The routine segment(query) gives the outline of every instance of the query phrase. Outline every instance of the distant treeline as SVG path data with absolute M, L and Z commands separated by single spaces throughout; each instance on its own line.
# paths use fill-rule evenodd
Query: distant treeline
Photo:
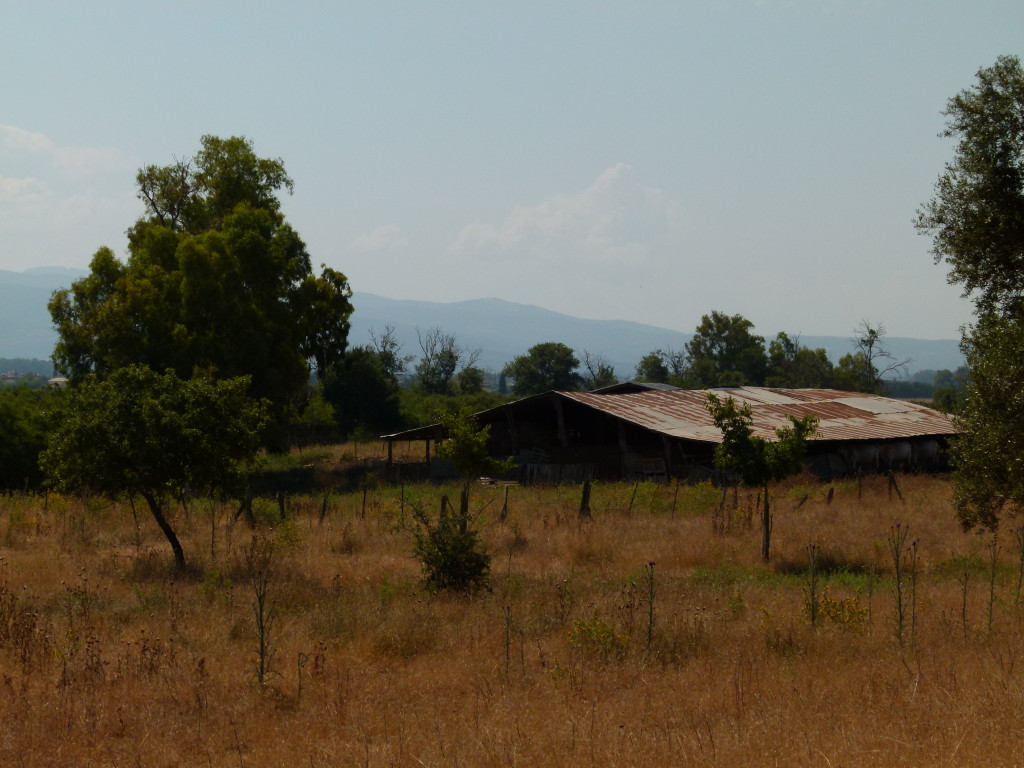
M 34 374 L 48 378 L 53 376 L 53 363 L 49 360 L 45 360 L 33 358 L 0 358 L 0 374 L 5 374 L 10 372 L 14 372 L 18 374 Z
M 955 411 L 962 399 L 968 382 L 968 370 L 964 365 L 954 371 L 925 369 L 914 373 L 907 380 L 884 380 L 884 392 L 887 396 L 896 398 L 930 400 L 933 407 L 948 412 Z

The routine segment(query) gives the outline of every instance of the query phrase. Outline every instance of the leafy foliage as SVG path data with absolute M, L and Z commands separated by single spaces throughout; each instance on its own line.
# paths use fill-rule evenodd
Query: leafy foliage
M 918 212 L 917 229 L 931 237 L 936 264 L 944 260 L 950 267 L 949 282 L 962 284 L 965 296 L 974 296 L 977 318 L 973 327 L 965 329 L 962 345 L 969 366 L 969 378 L 957 421 L 960 432 L 951 449 L 956 469 L 954 477 L 954 503 L 964 528 L 981 527 L 996 530 L 1003 516 L 1018 513 L 1024 500 L 1024 439 L 1024 370 L 1019 353 L 1024 346 L 1024 114 L 1024 69 L 1016 56 L 1000 56 L 992 67 L 980 69 L 975 84 L 949 100 L 944 114 L 948 118 L 943 136 L 957 139 L 956 153 L 937 182 L 934 195 Z
M 405 387 L 400 390 L 399 395 L 403 425 L 408 428 L 430 425 L 437 422 L 439 413 L 452 412 L 468 412 L 475 413 L 495 407 L 509 401 L 509 396 L 485 391 L 465 395 L 461 394 L 427 395 L 415 388 Z
M 233 488 L 255 459 L 259 448 L 259 432 L 267 420 L 267 404 L 247 398 L 248 379 L 240 378 L 217 381 L 206 379 L 181 380 L 171 370 L 160 375 L 140 365 L 118 369 L 104 380 L 92 375 L 71 391 L 62 418 L 40 459 L 50 485 L 60 491 L 141 494 L 171 545 L 178 566 L 184 566 L 184 554 L 174 532 L 163 513 L 163 494 L 187 487 L 195 489 Z
M 747 386 L 763 386 L 793 388 L 831 388 L 864 392 L 882 392 L 884 374 L 903 370 L 907 361 L 894 361 L 883 343 L 884 328 L 863 323 L 856 329 L 853 341 L 856 351 L 841 358 L 838 365 L 833 365 L 825 348 L 812 349 L 801 345 L 799 337 L 780 332 L 765 348 L 765 339 L 753 333 L 754 323 L 740 315 L 730 316 L 716 311 L 703 317 L 692 338 L 681 351 L 657 349 L 647 354 L 636 368 L 638 381 L 666 383 L 688 388 L 705 388 Z
M 659 349 L 649 353 L 643 357 L 637 365 L 635 375 L 636 381 L 665 384 L 670 382 L 670 372 L 666 362 L 666 353 Z
M 704 315 L 693 336 L 686 346 L 688 365 L 687 377 L 689 386 L 706 387 L 749 385 L 763 386 L 767 370 L 767 359 L 764 346 L 764 338 L 752 333 L 753 323 L 739 314 L 730 316 L 714 310 L 710 315 Z
M 543 393 L 551 390 L 570 391 L 579 389 L 583 382 L 576 370 L 580 364 L 573 350 L 564 344 L 556 342 L 544 342 L 531 347 L 527 354 L 517 357 L 505 366 L 504 373 L 515 379 L 512 391 L 516 396 L 526 396 Z
M 981 312 L 1017 309 L 1024 291 L 1024 69 L 1016 56 L 999 56 L 993 66 L 978 71 L 976 84 L 950 99 L 943 114 L 948 118 L 942 136 L 958 139 L 955 156 L 938 179 L 933 197 L 919 209 L 916 224 L 919 231 L 932 237 L 932 250 L 936 263 L 944 261 L 950 266 L 949 282 L 962 284 L 965 296 L 973 294 Z
M 982 316 L 964 343 L 964 350 L 971 373 L 965 399 L 956 422 L 962 434 L 952 443 L 952 457 L 957 469 L 954 487 L 954 505 L 965 528 L 982 527 L 995 530 L 1004 513 L 1018 514 L 1024 507 L 1024 430 L 1024 358 L 1020 355 L 1024 345 L 1024 322 L 993 313 Z
M 829 359 L 825 350 L 821 348 L 811 349 L 800 345 L 799 337 L 793 338 L 781 331 L 768 345 L 768 375 L 765 382 L 767 386 L 791 388 L 827 388 L 833 386 L 833 365 Z
M 722 432 L 724 441 L 716 447 L 715 456 L 716 466 L 737 476 L 744 485 L 757 487 L 786 478 L 801 471 L 801 461 L 806 452 L 807 442 L 817 429 L 817 420 L 814 416 L 789 417 L 792 426 L 775 429 L 776 440 L 771 441 L 753 434 L 751 409 L 746 403 L 740 407 L 732 397 L 721 399 L 713 393 L 707 393 L 707 406 L 715 424 Z
M 379 353 L 371 347 L 357 347 L 346 352 L 342 359 L 331 365 L 321 383 L 323 397 L 333 407 L 338 428 L 341 434 L 347 437 L 361 429 L 372 434 L 382 434 L 400 429 L 403 423 L 400 408 L 399 386 L 394 376 L 389 373 Z
M 443 509 L 435 522 L 421 506 L 414 508 L 413 517 L 417 525 L 414 534 L 413 554 L 423 565 L 425 586 L 432 591 L 446 591 L 473 592 L 487 588 L 489 581 L 491 557 L 486 551 L 477 530 L 466 509 L 456 512 Z
M 446 333 L 441 328 L 433 328 L 424 333 L 417 330 L 421 356 L 415 367 L 417 386 L 426 394 L 443 394 L 451 392 L 452 382 L 464 351 L 457 343 L 454 335 Z
M 722 432 L 723 440 L 715 449 L 715 463 L 718 468 L 736 475 L 744 485 L 761 488 L 763 496 L 762 520 L 763 534 L 762 556 L 766 562 L 770 556 L 771 517 L 769 497 L 769 484 L 800 472 L 802 468 L 801 461 L 806 452 L 807 442 L 817 429 L 817 419 L 811 415 L 798 418 L 790 416 L 791 426 L 775 429 L 776 440 L 772 441 L 753 434 L 751 408 L 746 404 L 739 406 L 733 398 L 721 399 L 710 391 L 707 395 L 707 407 L 715 424 Z
M 463 394 L 473 394 L 483 390 L 483 372 L 475 366 L 481 354 L 481 350 L 468 350 L 459 345 L 454 335 L 444 332 L 440 327 L 435 327 L 425 332 L 416 331 L 421 352 L 421 357 L 414 367 L 416 387 L 426 395 Z
M 437 446 L 437 456 L 452 462 L 458 474 L 467 480 L 484 475 L 502 474 L 509 471 L 513 466 L 512 462 L 495 460 L 489 454 L 487 445 L 490 429 L 489 425 L 480 426 L 472 415 L 466 412 L 445 412 L 438 417 L 447 438 Z
M 34 389 L 21 386 L 0 389 L 0 488 L 13 489 L 36 488 L 42 482 L 43 476 L 38 462 L 39 454 L 45 449 L 49 433 L 53 426 L 63 401 L 63 392 Z
M 92 373 L 102 378 L 128 365 L 141 364 L 156 370 L 172 369 L 182 379 L 198 374 L 227 378 L 250 376 L 253 395 L 271 400 L 276 423 L 282 424 L 290 402 L 308 381 L 310 358 L 320 374 L 345 351 L 349 326 L 351 292 L 344 274 L 326 267 L 315 277 L 304 243 L 281 215 L 277 191 L 293 187 L 281 161 L 258 158 L 247 139 L 203 136 L 201 149 L 194 157 L 166 167 L 146 166 L 136 178 L 146 213 L 129 229 L 129 258 L 122 264 L 109 248 L 100 248 L 92 259 L 89 275 L 54 295 L 48 306 L 59 336 L 53 358 L 57 368 L 77 382 Z

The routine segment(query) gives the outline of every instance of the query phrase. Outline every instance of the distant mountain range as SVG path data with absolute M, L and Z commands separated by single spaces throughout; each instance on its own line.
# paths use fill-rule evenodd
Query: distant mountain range
M 481 350 L 479 365 L 495 372 L 539 342 L 556 341 L 569 345 L 579 354 L 584 350 L 604 358 L 613 365 L 620 379 L 630 379 L 640 358 L 655 349 L 681 349 L 692 334 L 621 320 L 586 320 L 534 306 L 494 299 L 480 299 L 448 303 L 390 299 L 367 293 L 355 293 L 350 344 L 369 343 L 371 330 L 380 333 L 388 326 L 392 326 L 405 354 L 418 356 L 417 328 L 422 332 L 438 327 L 455 336 L 460 347 Z M 41 267 L 19 272 L 0 270 L 0 358 L 49 358 L 56 340 L 46 305 L 53 291 L 67 286 L 86 273 L 80 270 Z M 958 341 L 885 337 L 887 347 L 897 359 L 910 359 L 909 372 L 927 369 L 954 369 L 964 363 Z M 849 337 L 821 336 L 800 336 L 800 343 L 810 348 L 824 348 L 833 362 L 852 350 Z

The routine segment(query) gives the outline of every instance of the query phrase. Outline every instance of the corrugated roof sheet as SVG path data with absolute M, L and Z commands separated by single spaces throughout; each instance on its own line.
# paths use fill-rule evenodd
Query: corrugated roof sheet
M 814 441 L 892 439 L 955 434 L 956 429 L 947 415 L 918 404 L 876 396 L 829 390 L 736 387 L 712 390 L 722 399 L 730 397 L 751 407 L 754 434 L 769 439 L 775 439 L 774 428 L 789 426 L 788 416 L 812 415 L 820 420 Z M 603 394 L 580 392 L 558 392 L 561 396 L 641 427 L 677 438 L 718 443 L 722 438 L 706 408 L 706 392 L 701 390 L 639 392 L 626 394 Z

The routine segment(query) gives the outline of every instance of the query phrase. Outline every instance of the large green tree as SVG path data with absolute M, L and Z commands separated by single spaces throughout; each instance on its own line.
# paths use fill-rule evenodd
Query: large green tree
M 1016 56 L 1000 56 L 993 66 L 979 70 L 975 84 L 950 99 L 943 114 L 948 119 L 942 136 L 957 139 L 955 154 L 937 181 L 933 197 L 922 206 L 915 221 L 918 230 L 932 238 L 932 251 L 937 264 L 944 261 L 949 265 L 949 282 L 962 285 L 965 296 L 973 296 L 980 312 L 999 310 L 1019 311 L 1024 288 L 1024 70 Z
M 54 355 L 55 366 L 77 383 L 92 373 L 102 378 L 127 365 L 144 364 L 155 370 L 173 369 L 180 378 L 198 374 L 223 378 L 251 376 L 253 395 L 270 399 L 278 428 L 282 425 L 291 402 L 309 378 L 310 360 L 319 374 L 344 354 L 352 309 L 346 276 L 326 266 L 315 276 L 305 244 L 281 214 L 278 192 L 294 187 L 280 159 L 259 158 L 246 138 L 204 136 L 196 156 L 165 167 L 147 166 L 137 175 L 138 195 L 144 206 L 143 214 L 128 231 L 128 259 L 122 263 L 108 247 L 100 248 L 92 259 L 89 275 L 53 296 L 49 308 L 59 336 Z
M 833 386 L 833 365 L 829 359 L 826 350 L 822 348 L 811 349 L 800 344 L 799 337 L 792 337 L 781 331 L 768 345 L 768 374 L 765 382 L 767 386 L 790 388 L 827 388 Z
M 687 369 L 684 379 L 687 385 L 698 387 L 713 387 L 747 385 L 760 386 L 764 384 L 768 366 L 764 338 L 753 333 L 754 323 L 738 314 L 730 316 L 714 310 L 710 315 L 704 315 L 693 336 L 686 345 Z
M 645 355 L 638 363 L 635 370 L 635 377 L 637 381 L 664 384 L 668 384 L 670 380 L 670 372 L 667 363 L 667 354 L 659 348 Z
M 366 345 L 348 350 L 342 359 L 331 365 L 321 381 L 323 397 L 334 409 L 336 423 L 342 435 L 348 439 L 360 430 L 373 434 L 381 434 L 396 431 L 402 427 L 399 385 L 394 374 L 387 369 L 386 362 L 372 346 Z
M 528 396 L 554 390 L 571 391 L 579 389 L 583 382 L 581 375 L 576 371 L 580 363 L 573 350 L 565 344 L 554 342 L 545 342 L 532 346 L 527 354 L 519 356 L 505 366 L 504 373 L 514 379 L 513 393 L 518 396 Z
M 39 460 L 51 486 L 61 491 L 139 494 L 145 500 L 155 520 L 171 546 L 177 566 L 185 567 L 185 553 L 166 514 L 166 496 L 187 487 L 197 491 L 234 488 L 258 454 L 260 431 L 266 419 L 266 403 L 248 398 L 249 380 L 245 377 L 215 381 L 204 378 L 182 380 L 171 371 L 160 374 L 140 364 L 120 368 L 104 379 L 91 375 L 79 386 L 71 390 L 61 420 Z
M 941 135 L 957 140 L 954 156 L 940 176 L 933 195 L 918 212 L 916 227 L 932 239 L 932 251 L 937 263 L 944 261 L 950 266 L 949 282 L 963 286 L 964 295 L 974 298 L 977 321 L 965 331 L 962 345 L 968 361 L 969 377 L 964 401 L 957 422 L 960 433 L 952 448 L 955 461 L 954 502 L 964 527 L 980 526 L 995 530 L 1003 516 L 1019 513 L 1024 505 L 1024 445 L 1018 437 L 1024 433 L 1024 409 L 1019 404 L 1024 378 L 1019 359 L 1024 342 L 1024 104 L 1024 71 L 1017 56 L 1000 56 L 993 66 L 979 70 L 974 85 L 948 100 L 944 114 L 948 121 Z

